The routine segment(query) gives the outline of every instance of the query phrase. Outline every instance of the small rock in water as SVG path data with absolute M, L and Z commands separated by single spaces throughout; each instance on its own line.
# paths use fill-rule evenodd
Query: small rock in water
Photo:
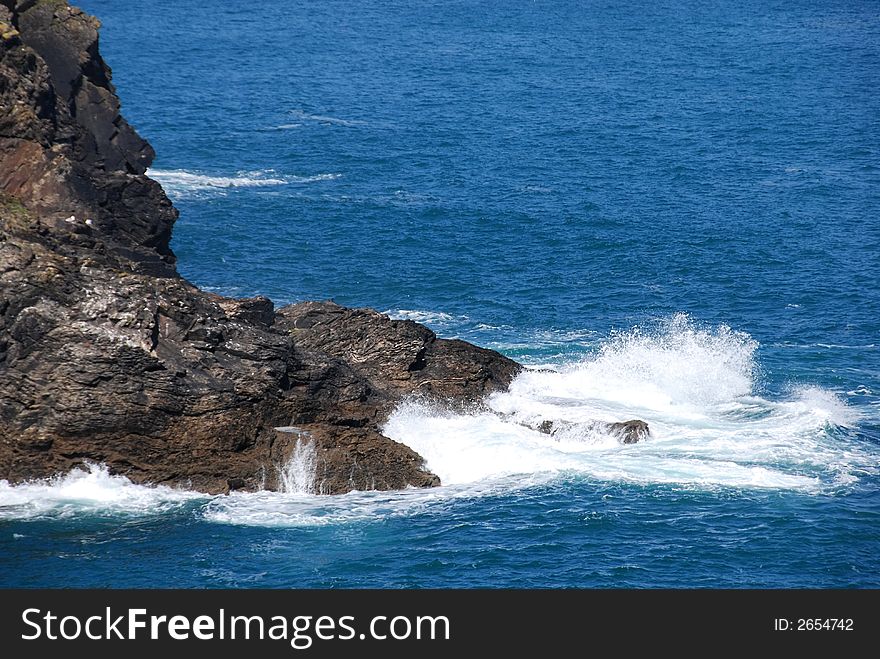
M 650 430 L 648 424 L 641 420 L 628 420 L 630 421 L 609 423 L 608 428 L 611 433 L 618 437 L 623 444 L 633 444 L 645 439 L 650 435 Z
M 552 434 L 554 430 L 554 422 L 550 420 L 543 420 L 535 429 L 542 433 L 547 434 Z
M 603 423 L 599 422 L 574 423 L 566 421 L 555 421 L 546 419 L 536 424 L 525 423 L 527 427 L 542 433 L 554 436 L 564 431 L 569 431 L 573 428 L 585 432 L 604 429 L 619 439 L 622 444 L 633 444 L 645 439 L 650 436 L 650 430 L 648 424 L 644 421 L 636 419 L 622 422 Z

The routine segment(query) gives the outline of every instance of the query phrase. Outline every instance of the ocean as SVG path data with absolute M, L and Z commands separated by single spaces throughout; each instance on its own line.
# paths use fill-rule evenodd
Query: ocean
M 173 243 L 182 275 L 205 289 L 233 296 L 268 295 L 279 305 L 312 298 L 368 306 L 499 351 L 531 367 L 505 393 L 492 396 L 488 411 L 463 414 L 407 402 L 393 413 L 384 432 L 418 451 L 445 484 L 438 489 L 309 495 L 308 452 L 298 454 L 287 491 L 212 496 L 161 487 L 136 486 L 99 465 L 16 487 L 0 481 L 0 587 L 401 587 L 880 588 L 880 62 L 880 6 L 874 1 L 615 2 L 458 0 L 201 2 L 195 0 L 79 1 L 102 21 L 101 46 L 129 120 L 159 153 L 151 171 L 181 211 Z M 590 422 L 644 418 L 653 434 L 646 442 L 623 446 Z M 562 421 L 565 430 L 551 437 L 521 425 L 543 419 Z

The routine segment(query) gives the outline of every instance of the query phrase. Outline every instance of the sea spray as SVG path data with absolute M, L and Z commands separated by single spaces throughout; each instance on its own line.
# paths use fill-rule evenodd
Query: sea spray
M 288 460 L 279 470 L 279 490 L 286 494 L 312 494 L 316 493 L 317 456 L 315 442 L 305 436 L 301 436 L 295 440 L 294 448 Z
M 296 175 L 280 175 L 273 170 L 265 170 L 238 172 L 234 175 L 209 174 L 182 170 L 172 170 L 150 169 L 148 173 L 150 177 L 160 182 L 168 195 L 175 199 L 204 196 L 206 194 L 223 194 L 226 190 L 236 188 L 258 188 L 284 186 L 290 184 L 303 184 L 334 180 L 342 177 L 341 173 L 324 173 L 300 176 Z
M 752 392 L 758 370 L 755 359 L 758 344 L 747 333 L 734 331 L 724 325 L 713 328 L 700 327 L 684 314 L 677 314 L 652 328 L 637 327 L 625 332 L 614 333 L 591 355 L 581 361 L 561 366 L 557 372 L 527 371 L 510 388 L 511 396 L 498 396 L 494 407 L 500 410 L 520 397 L 567 400 L 573 404 L 592 399 L 632 410 L 684 411 L 697 413 L 711 404 L 728 402 Z
M 86 464 L 65 474 L 48 479 L 35 480 L 13 486 L 6 481 L 0 481 L 0 519 L 25 519 L 45 517 L 67 518 L 85 514 L 132 515 L 148 515 L 159 514 L 176 509 L 193 500 L 207 499 L 208 495 L 161 486 L 136 485 L 122 475 L 111 475 L 106 465 Z
M 504 391 L 488 398 L 488 411 L 467 415 L 445 412 L 411 401 L 401 404 L 387 421 L 384 433 L 418 451 L 445 484 L 464 484 L 516 476 L 529 480 L 554 478 L 562 472 L 579 473 L 596 480 L 647 483 L 677 483 L 700 487 L 779 488 L 819 491 L 841 485 L 877 468 L 877 454 L 837 430 L 854 421 L 854 412 L 831 392 L 816 388 L 794 390 L 790 399 L 775 402 L 754 395 L 760 370 L 755 357 L 759 345 L 751 336 L 724 326 L 702 327 L 682 313 L 654 325 L 614 334 L 584 359 L 549 370 L 526 370 Z M 638 417 L 648 422 L 652 435 L 645 441 L 625 447 L 598 423 L 625 420 Z M 532 429 L 544 421 L 554 421 L 569 430 L 550 436 Z

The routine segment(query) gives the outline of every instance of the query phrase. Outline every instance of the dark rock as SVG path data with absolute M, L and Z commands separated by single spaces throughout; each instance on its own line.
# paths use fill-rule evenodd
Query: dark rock
M 620 439 L 621 443 L 626 444 L 633 444 L 645 439 L 650 436 L 650 432 L 648 424 L 641 420 L 630 420 L 623 422 L 617 422 L 608 424 L 609 431 Z
M 239 478 L 228 478 L 227 481 L 228 490 L 230 491 L 239 490 L 245 488 L 247 484 L 245 479 Z
M 143 175 L 155 155 L 152 149 L 119 114 L 119 103 L 110 80 L 110 71 L 98 53 L 98 21 L 61 0 L 4 2 L 8 15 L 0 29 L 0 189 L 31 209 L 40 224 L 61 234 L 90 232 L 103 249 L 125 258 L 134 270 L 174 277 L 174 256 L 169 247 L 172 225 L 178 214 L 157 183 Z
M 270 299 L 263 296 L 258 296 L 253 298 L 235 299 L 218 297 L 218 303 L 229 317 L 248 323 L 260 325 L 267 328 L 273 324 L 275 315 L 274 304 Z
M 545 420 L 540 423 L 534 428 L 540 432 L 546 434 L 552 434 L 554 427 L 554 422 L 550 420 Z
M 307 302 L 281 308 L 276 315 L 275 327 L 289 332 L 297 346 L 324 353 L 345 361 L 375 389 L 394 399 L 413 393 L 455 404 L 471 404 L 479 402 L 489 393 L 505 389 L 521 369 L 520 365 L 494 351 L 484 349 L 462 341 L 440 339 L 428 328 L 409 320 L 394 320 L 371 309 L 348 309 L 331 302 Z
M 432 487 L 440 485 L 440 478 L 423 469 L 423 459 L 413 450 L 364 428 L 333 428 L 320 424 L 305 424 L 300 426 L 276 429 L 276 443 L 274 448 L 277 464 L 287 464 L 299 443 L 312 444 L 314 449 L 314 480 L 310 488 L 313 493 L 332 493 L 353 490 L 378 490 L 401 489 L 409 486 L 422 487 Z M 274 489 L 282 489 L 280 471 L 267 475 L 266 485 Z

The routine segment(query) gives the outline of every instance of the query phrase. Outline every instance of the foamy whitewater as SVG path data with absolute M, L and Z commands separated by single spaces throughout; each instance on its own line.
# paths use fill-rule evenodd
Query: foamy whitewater
M 625 480 L 642 483 L 676 483 L 702 486 L 794 488 L 817 492 L 851 483 L 867 470 L 876 471 L 880 454 L 840 438 L 837 429 L 854 425 L 858 416 L 833 393 L 814 387 L 795 390 L 787 400 L 770 401 L 753 394 L 758 369 L 753 356 L 758 346 L 749 336 L 724 326 L 701 330 L 685 315 L 677 315 L 651 334 L 638 329 L 612 337 L 592 355 L 576 363 L 528 370 L 516 379 L 508 392 L 491 396 L 490 411 L 468 416 L 445 413 L 418 403 L 403 404 L 391 417 L 384 432 L 418 451 L 446 484 L 460 484 L 518 475 L 550 477 L 569 470 L 602 480 Z M 594 422 L 622 421 L 635 417 L 649 422 L 652 437 L 638 444 L 624 445 Z M 549 420 L 562 427 L 553 437 L 532 429 Z
M 287 175 L 280 178 L 273 170 L 245 172 L 239 172 L 231 176 L 212 175 L 182 170 L 165 170 L 152 168 L 147 173 L 150 177 L 160 182 L 168 195 L 173 199 L 180 199 L 189 196 L 202 196 L 209 193 L 222 194 L 228 188 L 252 188 L 269 187 L 330 181 L 340 178 L 342 175 L 338 173 L 327 173 L 305 176 Z
M 84 515 L 132 516 L 149 515 L 159 515 L 190 501 L 204 499 L 206 495 L 158 486 L 154 487 L 136 485 L 123 476 L 110 475 L 107 469 L 100 465 L 90 464 L 54 478 L 13 486 L 6 481 L 0 481 L 0 520 L 52 518 L 64 519 Z
M 237 297 L 265 295 L 277 303 L 327 299 L 425 323 L 439 335 L 495 349 L 529 367 L 506 392 L 466 415 L 409 399 L 386 420 L 385 433 L 417 450 L 444 483 L 440 488 L 320 497 L 313 450 L 305 437 L 289 463 L 265 467 L 282 477 L 283 491 L 209 496 L 131 483 L 94 465 L 46 482 L 0 486 L 0 585 L 130 587 L 880 587 L 880 388 L 879 189 L 880 30 L 875 3 L 770 3 L 748 0 L 691 3 L 476 2 L 303 3 L 176 0 L 151 13 L 138 2 L 78 0 L 102 21 L 101 44 L 127 119 L 158 153 L 150 175 L 160 181 L 180 211 L 172 244 L 181 276 L 206 290 Z M 604 431 L 602 422 L 644 419 L 652 435 L 636 445 L 623 445 Z M 260 41 L 250 57 L 237 57 L 244 33 Z M 531 429 L 547 420 L 557 430 L 551 436 Z
M 323 525 L 420 513 L 462 497 L 496 496 L 574 476 L 596 481 L 681 485 L 692 488 L 770 488 L 796 490 L 814 496 L 831 496 L 879 469 L 880 450 L 845 438 L 840 431 L 857 423 L 859 416 L 833 393 L 817 387 L 796 388 L 785 400 L 770 401 L 755 394 L 759 369 L 754 356 L 759 345 L 747 335 L 724 326 L 703 328 L 681 313 L 648 330 L 638 328 L 609 337 L 593 353 L 573 363 L 530 368 L 520 375 L 506 392 L 490 396 L 487 409 L 459 415 L 420 401 L 405 402 L 391 415 L 383 432 L 419 452 L 445 485 L 439 489 L 385 493 L 358 492 L 336 497 L 319 496 L 314 442 L 300 438 L 288 464 L 278 465 L 281 492 L 237 493 L 217 498 L 163 487 L 138 486 L 95 465 L 52 480 L 16 486 L 0 482 L 0 519 L 75 515 L 78 511 L 153 515 L 194 500 L 204 502 L 198 513 L 207 521 L 240 525 L 297 526 Z M 595 422 L 609 422 L 638 418 L 649 422 L 651 437 L 637 444 L 625 445 Z M 548 420 L 563 428 L 553 436 L 531 429 Z M 452 317 L 438 312 L 432 317 L 447 321 Z

